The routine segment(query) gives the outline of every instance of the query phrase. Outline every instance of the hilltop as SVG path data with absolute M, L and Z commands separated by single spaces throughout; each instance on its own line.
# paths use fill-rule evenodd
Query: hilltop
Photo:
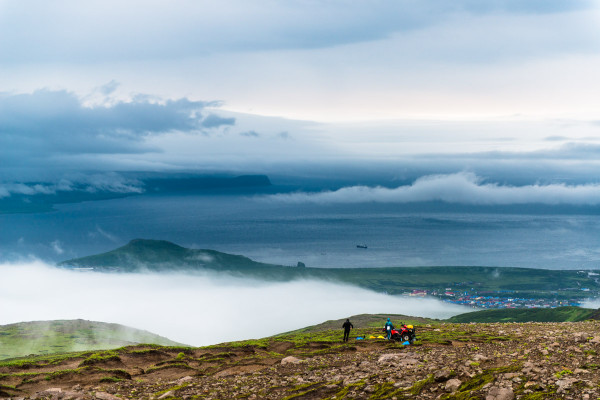
M 124 246 L 105 253 L 60 262 L 61 267 L 89 268 L 105 272 L 168 271 L 217 271 L 239 276 L 272 281 L 290 281 L 296 279 L 309 279 L 324 280 L 354 285 L 381 293 L 432 296 L 455 303 L 485 308 L 524 307 L 550 307 L 574 305 L 587 298 L 600 296 L 600 282 L 598 273 L 593 271 L 553 270 L 522 268 L 473 266 L 469 267 L 455 266 L 360 268 L 316 268 L 299 263 L 297 267 L 261 263 L 240 255 L 234 255 L 207 249 L 189 249 L 164 240 L 135 239 Z
M 4 325 L 0 325 L 0 359 L 4 359 L 22 356 L 27 354 L 36 355 L 54 353 L 117 348 L 123 346 L 144 343 L 149 343 L 163 345 L 182 345 L 164 337 L 145 331 L 118 324 L 91 321 L 79 320 L 61 320 L 26 322 Z
M 416 326 L 418 338 L 414 345 L 408 346 L 380 339 L 356 340 L 356 336 L 379 335 L 380 328 L 360 326 L 356 321 L 351 343 L 342 343 L 340 329 L 306 333 L 292 333 L 269 338 L 227 343 L 200 348 L 147 346 L 130 346 L 108 351 L 75 353 L 13 360 L 0 362 L 0 397 L 116 400 L 125 398 L 182 399 L 495 399 L 590 399 L 600 397 L 600 346 L 600 321 L 568 323 L 425 324 Z
M 57 265 L 78 268 L 92 268 L 97 271 L 114 272 L 157 271 L 190 270 L 218 270 L 230 272 L 269 269 L 279 266 L 257 262 L 243 256 L 224 253 L 208 249 L 189 249 L 167 241 L 158 240 L 134 239 L 124 246 L 105 253 L 63 261 Z

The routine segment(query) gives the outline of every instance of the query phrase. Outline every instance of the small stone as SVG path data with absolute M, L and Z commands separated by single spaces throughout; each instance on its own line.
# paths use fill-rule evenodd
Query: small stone
M 297 364 L 301 362 L 301 360 L 297 358 L 292 356 L 290 356 L 283 358 L 281 361 L 281 365 L 293 364 Z
M 485 399 L 488 400 L 513 400 L 514 398 L 514 393 L 512 389 L 512 388 L 494 386 L 489 390 L 487 395 Z
M 577 368 L 572 372 L 575 374 L 588 374 L 591 372 L 589 371 L 584 369 L 578 368 Z
M 557 393 L 562 393 L 570 389 L 577 380 L 572 378 L 565 378 L 557 381 L 556 382 L 557 387 L 558 385 Z
M 177 381 L 178 384 L 180 384 L 192 381 L 194 379 L 190 376 L 186 376 L 184 377 L 183 377 L 178 380 Z
M 452 371 L 448 368 L 444 368 L 434 373 L 434 379 L 436 382 L 440 382 L 448 380 L 452 375 Z
M 160 400 L 170 397 L 174 396 L 173 395 L 173 391 L 168 391 L 166 392 L 160 396 L 159 395 L 158 400 Z
M 458 390 L 462 383 L 459 379 L 453 378 L 455 379 L 449 379 L 446 383 L 445 387 L 444 387 L 447 392 L 451 392 L 452 393 Z
M 121 399 L 111 394 L 104 392 L 96 392 L 95 395 L 95 397 L 101 400 L 119 400 Z

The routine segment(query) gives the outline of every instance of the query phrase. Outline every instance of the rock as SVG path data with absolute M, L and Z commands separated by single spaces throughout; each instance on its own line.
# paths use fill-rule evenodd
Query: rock
M 379 357 L 377 362 L 380 363 L 393 362 L 397 362 L 398 360 L 401 356 L 401 354 L 395 353 L 391 354 L 384 354 Z
M 564 378 L 557 381 L 554 383 L 558 386 L 557 393 L 563 393 L 568 390 L 572 388 L 573 384 L 578 381 L 577 380 L 573 378 Z
M 447 368 L 444 368 L 434 373 L 434 379 L 436 382 L 440 382 L 448 380 L 454 373 L 453 372 L 453 371 Z
M 487 359 L 489 358 L 481 354 L 476 354 L 473 358 L 473 360 L 477 362 L 485 361 L 489 360 Z
M 528 361 L 523 364 L 522 373 L 526 374 L 530 373 L 535 366 L 532 362 L 531 362 Z
M 391 363 L 396 364 L 400 363 L 403 366 L 407 366 L 419 364 L 419 360 L 413 358 L 414 355 L 410 353 L 392 353 L 390 354 L 384 354 L 380 356 L 377 362 L 380 364 Z
M 586 333 L 580 332 L 578 333 L 574 333 L 572 337 L 573 337 L 573 341 L 577 343 L 587 342 L 588 335 Z
M 600 336 L 594 336 L 590 341 L 591 342 L 589 343 L 600 344 Z
M 293 356 L 289 356 L 287 357 L 286 357 L 281 360 L 281 365 L 294 364 L 298 364 L 302 361 L 301 360 Z
M 572 372 L 575 374 L 589 374 L 590 372 L 591 371 L 579 368 L 577 368 Z
M 514 393 L 511 388 L 494 386 L 489 390 L 485 400 L 514 400 Z
M 96 392 L 95 395 L 96 398 L 102 400 L 121 400 L 120 398 L 111 394 L 104 392 Z
M 170 397 L 174 396 L 173 395 L 173 391 L 168 391 L 162 394 L 162 395 L 158 397 L 158 400 L 160 400 Z
M 444 388 L 447 392 L 451 392 L 452 393 L 458 390 L 462 383 L 459 379 L 453 378 L 455 379 L 449 379 L 446 383 Z
M 185 376 L 176 381 L 179 384 L 181 384 L 192 381 L 194 379 L 190 376 Z

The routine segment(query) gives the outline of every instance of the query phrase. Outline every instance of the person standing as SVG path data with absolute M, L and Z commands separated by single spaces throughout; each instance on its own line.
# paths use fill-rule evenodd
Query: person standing
M 344 321 L 343 327 L 344 331 L 344 336 L 343 341 L 346 342 L 348 341 L 349 337 L 350 330 L 353 329 L 353 326 L 351 322 L 350 322 L 348 318 L 345 323 Z
M 391 337 L 391 332 L 394 328 L 394 327 L 390 319 L 391 318 L 387 318 L 387 322 L 385 324 L 384 328 L 386 332 L 386 339 L 388 339 L 388 341 Z

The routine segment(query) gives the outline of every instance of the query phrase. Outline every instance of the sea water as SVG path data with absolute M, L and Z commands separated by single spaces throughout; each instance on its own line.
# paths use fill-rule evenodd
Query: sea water
M 154 196 L 146 195 L 120 199 L 58 205 L 55 212 L 0 215 L 0 261 L 34 258 L 55 262 L 111 250 L 137 238 L 169 240 L 185 247 L 212 249 L 247 256 L 258 261 L 294 266 L 299 261 L 311 267 L 388 267 L 403 266 L 468 265 L 562 269 L 600 269 L 600 216 L 587 214 L 552 214 L 504 213 L 429 210 L 421 211 L 399 204 L 360 204 L 342 205 L 290 204 L 249 196 Z M 356 247 L 364 244 L 367 248 Z

